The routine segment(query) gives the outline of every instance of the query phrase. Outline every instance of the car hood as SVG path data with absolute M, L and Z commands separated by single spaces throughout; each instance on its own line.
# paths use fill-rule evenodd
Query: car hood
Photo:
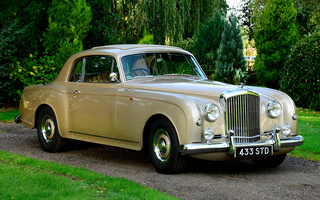
M 127 84 L 128 88 L 140 90 L 148 90 L 153 91 L 170 92 L 200 97 L 199 96 L 218 99 L 223 92 L 239 89 L 247 90 L 256 93 L 269 99 L 277 99 L 277 97 L 283 96 L 284 93 L 279 91 L 267 88 L 260 87 L 256 87 L 237 85 L 233 85 L 220 82 L 203 79 L 195 79 L 175 78 L 170 79 L 162 79 L 136 80 L 129 84 Z

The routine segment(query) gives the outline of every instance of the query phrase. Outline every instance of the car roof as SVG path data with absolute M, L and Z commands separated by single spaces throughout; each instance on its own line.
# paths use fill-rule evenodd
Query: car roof
M 109 53 L 109 54 L 114 56 L 115 57 L 121 57 L 125 55 L 135 54 L 138 53 L 159 52 L 178 52 L 183 53 L 190 54 L 190 52 L 188 52 L 179 47 L 170 46 L 162 45 L 139 44 L 138 44 L 119 44 L 115 45 L 110 45 L 94 47 L 91 49 L 83 51 L 83 53 L 92 54 L 98 54 Z
M 94 47 L 91 49 L 85 50 L 81 52 L 75 54 L 70 57 L 66 62 L 60 72 L 58 77 L 55 79 L 58 81 L 63 81 L 67 80 L 70 69 L 75 61 L 80 58 L 86 56 L 99 55 L 103 55 L 107 54 L 115 57 L 116 59 L 126 55 L 130 55 L 139 53 L 158 52 L 177 52 L 192 55 L 190 52 L 186 51 L 181 48 L 177 47 L 161 45 L 157 45 L 135 44 L 121 44 L 119 45 L 111 45 Z
M 161 45 L 157 45 L 143 44 L 120 44 L 118 45 L 110 45 L 94 47 L 91 49 L 98 49 L 113 50 L 111 49 L 118 50 L 123 50 L 144 49 L 167 49 L 182 50 L 181 48 L 177 47 Z

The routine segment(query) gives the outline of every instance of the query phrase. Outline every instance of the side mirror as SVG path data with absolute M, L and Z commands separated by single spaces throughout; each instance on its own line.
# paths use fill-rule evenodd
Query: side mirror
M 118 77 L 117 73 L 112 72 L 109 76 L 110 82 L 120 82 L 118 81 Z

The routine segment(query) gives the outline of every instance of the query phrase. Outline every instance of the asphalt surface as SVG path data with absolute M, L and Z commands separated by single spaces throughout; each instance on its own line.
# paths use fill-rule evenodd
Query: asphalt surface
M 32 158 L 54 162 L 79 167 L 83 167 L 96 172 L 116 177 L 124 177 L 148 187 L 157 189 L 180 199 L 188 199 L 192 200 L 201 199 L 280 199 L 292 199 L 301 200 L 320 199 L 320 162 L 315 162 L 299 158 L 287 157 L 283 164 L 276 168 L 268 169 L 256 168 L 251 161 L 243 161 L 211 162 L 193 159 L 189 159 L 189 167 L 187 172 L 181 174 L 169 175 L 165 175 L 157 173 L 150 162 L 147 154 L 143 152 L 138 152 L 119 148 L 74 141 L 70 142 L 68 147 L 64 152 L 56 153 L 48 153 L 43 151 L 38 143 L 36 130 L 31 130 L 19 125 L 11 123 L 0 123 L 0 150 L 12 153 L 21 154 Z

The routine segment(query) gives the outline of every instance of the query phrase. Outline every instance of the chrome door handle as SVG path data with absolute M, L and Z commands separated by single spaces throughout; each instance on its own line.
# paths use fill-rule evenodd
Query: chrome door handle
M 73 90 L 73 93 L 80 94 L 82 92 L 78 90 Z

